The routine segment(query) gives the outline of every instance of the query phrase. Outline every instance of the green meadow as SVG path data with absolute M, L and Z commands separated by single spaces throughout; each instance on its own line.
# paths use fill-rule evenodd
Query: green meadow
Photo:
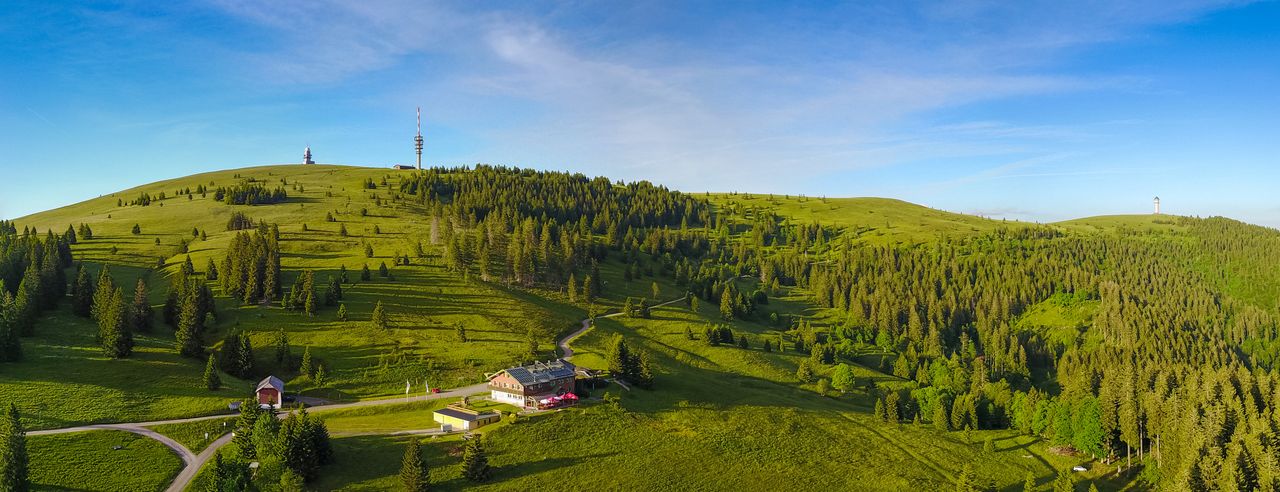
M 249 394 L 257 378 L 270 373 L 285 378 L 289 391 L 340 402 L 402 395 L 405 380 L 450 388 L 482 381 L 487 374 L 521 361 L 532 332 L 542 358 L 554 358 L 555 341 L 591 313 L 616 313 L 629 298 L 653 303 L 681 298 L 686 293 L 665 274 L 624 279 L 624 261 L 613 253 L 599 265 L 605 292 L 590 309 L 561 291 L 522 288 L 458 277 L 444 268 L 444 247 L 432 243 L 428 211 L 399 196 L 395 170 L 320 165 L 259 167 L 202 174 L 150 184 L 16 220 L 19 225 L 59 231 L 83 223 L 93 228 L 94 238 L 74 245 L 74 253 L 93 273 L 105 263 L 130 293 L 136 278 L 147 278 L 158 314 L 170 276 L 189 257 L 200 276 L 211 259 L 218 263 L 235 232 L 225 230 L 233 211 L 280 226 L 284 286 L 305 270 L 314 270 L 319 286 L 345 266 L 348 281 L 342 285 L 348 320 L 338 320 L 336 306 L 324 307 L 314 316 L 217 297 L 216 318 L 204 337 L 213 346 L 232 329 L 249 333 L 256 353 L 255 378 L 244 381 L 222 373 L 224 388 L 211 393 L 200 383 L 205 361 L 178 357 L 171 329 L 158 320 L 128 360 L 110 360 L 99 355 L 93 322 L 73 316 L 66 305 L 39 322 L 36 337 L 25 340 L 26 361 L 0 365 L 0 394 L 15 395 L 33 428 L 53 428 L 88 423 L 152 420 L 215 414 Z M 593 329 L 574 342 L 576 364 L 604 369 L 609 340 L 618 335 L 652 355 L 657 374 L 656 389 L 627 391 L 613 384 L 579 407 L 506 422 L 483 429 L 495 475 L 480 486 L 463 480 L 458 469 L 460 442 L 456 436 L 425 439 L 435 490 L 585 488 L 600 490 L 779 489 L 935 490 L 949 487 L 964 466 L 972 466 L 981 480 L 1001 489 L 1019 488 L 1029 471 L 1044 489 L 1058 472 L 1085 460 L 1051 453 L 1038 440 L 1009 431 L 937 432 L 927 425 L 882 423 L 871 416 L 873 399 L 863 391 L 817 393 L 817 384 L 799 382 L 795 371 L 807 354 L 761 350 L 763 340 L 777 341 L 793 317 L 809 319 L 822 332 L 842 317 L 812 306 L 803 288 L 785 287 L 750 319 L 728 322 L 735 332 L 748 338 L 749 348 L 706 345 L 701 332 L 708 323 L 721 323 L 718 306 L 704 301 L 692 312 L 686 301 L 653 310 L 651 318 L 598 318 Z M 741 225 L 767 209 L 791 221 L 834 227 L 853 243 L 906 247 L 940 236 L 967 236 L 995 230 L 1005 222 L 940 211 L 895 200 L 707 194 L 717 211 Z M 333 434 L 337 463 L 323 470 L 316 490 L 383 490 L 395 487 L 406 432 L 434 428 L 430 412 L 449 402 L 435 401 L 320 412 Z M 248 177 L 288 190 L 289 200 L 276 205 L 232 206 L 177 190 L 232 184 Z M 1022 315 L 1018 328 L 1072 337 L 1097 306 L 1046 302 Z M 295 359 L 307 348 L 329 376 L 322 386 L 273 359 L 273 344 L 279 331 L 286 333 Z M 197 452 L 217 436 L 222 420 L 154 427 Z M 894 389 L 909 383 L 877 370 L 883 351 L 866 345 L 853 369 L 860 383 L 869 379 Z M 1137 227 L 1143 222 L 1101 218 L 1057 226 L 1066 229 Z M 390 316 L 390 331 L 372 328 L 369 313 L 380 300 Z M 1104 488 L 1121 487 L 1101 480 L 1110 467 L 1090 463 L 1091 471 L 1076 476 Z M 117 206 L 145 193 L 154 196 L 166 195 L 149 206 Z M 748 293 L 758 287 L 756 279 L 740 278 L 737 287 Z M 85 455 L 107 461 L 111 453 L 93 447 Z M 153 461 L 179 460 L 162 447 Z M 468 342 L 457 340 L 457 325 L 465 326 Z M 605 391 L 621 399 L 615 404 L 599 399 Z M 828 366 L 815 368 L 818 377 L 830 377 Z M 157 466 L 171 477 L 178 465 Z M 373 271 L 369 280 L 360 279 L 362 266 Z M 395 264 L 405 254 L 410 265 Z
M 34 490 L 93 491 L 151 491 L 164 490 L 183 467 L 182 459 L 161 443 L 146 437 L 123 431 L 92 431 L 29 437 L 27 445 L 30 457 L 30 477 Z

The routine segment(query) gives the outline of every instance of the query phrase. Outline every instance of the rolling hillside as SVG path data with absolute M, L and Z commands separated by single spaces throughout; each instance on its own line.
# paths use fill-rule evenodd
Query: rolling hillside
M 577 365 L 609 370 L 615 336 L 649 356 L 657 374 L 652 392 L 611 385 L 580 409 L 522 418 L 485 432 L 497 478 L 483 487 L 496 490 L 558 486 L 568 475 L 606 489 L 784 488 L 888 490 L 949 488 L 959 480 L 1017 489 L 1028 479 L 1043 489 L 1066 476 L 1112 490 L 1139 484 L 1136 472 L 1095 458 L 1103 452 L 1053 426 L 1036 428 L 1021 414 L 1062 410 L 1070 431 L 1081 409 L 1098 402 L 1093 385 L 1077 382 L 1072 371 L 1087 364 L 1102 374 L 1118 343 L 1133 351 L 1187 346 L 1167 363 L 1178 365 L 1245 354 L 1261 367 L 1280 355 L 1280 348 L 1264 328 L 1280 273 L 1266 255 L 1280 240 L 1276 232 L 1221 219 L 1137 216 L 1094 217 L 1044 226 L 983 219 L 881 198 L 832 199 L 738 194 L 682 194 L 652 186 L 514 169 L 405 171 L 322 165 L 233 169 L 153 183 L 15 220 L 16 227 L 58 232 L 85 225 L 93 231 L 71 249 L 93 274 L 106 264 L 122 287 L 145 278 L 157 313 L 189 255 L 195 276 L 215 292 L 216 309 L 203 336 L 208 351 L 219 351 L 228 332 L 247 332 L 256 355 L 252 377 L 221 375 L 225 388 L 209 392 L 201 382 L 205 361 L 177 355 L 172 329 L 158 320 L 152 333 L 139 335 L 134 355 L 117 361 L 100 355 L 94 322 L 60 308 L 39 319 L 21 362 L 0 364 L 0 393 L 20 403 L 32 428 L 57 428 L 93 422 L 133 422 L 220 413 L 266 373 L 284 377 L 291 392 L 338 402 L 403 395 L 404 385 L 461 388 L 514 363 L 557 356 L 555 341 L 587 317 L 632 307 L 636 314 L 599 319 L 573 346 Z M 338 306 L 319 306 L 315 315 L 225 296 L 206 265 L 221 265 L 238 232 L 227 228 L 237 212 L 255 222 L 278 225 L 282 286 L 310 270 L 321 286 L 339 278 L 347 320 L 338 319 Z M 327 490 L 393 489 L 405 432 L 432 427 L 426 414 L 438 402 L 336 412 L 330 418 L 338 464 L 323 472 L 315 486 Z M 475 486 L 454 472 L 457 437 L 434 440 L 427 446 L 437 489 L 450 490 Z M 1128 330 L 1139 302 L 1155 316 L 1195 308 L 1203 325 L 1183 320 L 1186 330 Z M 214 190 L 248 183 L 288 194 L 281 203 L 237 206 L 218 201 Z M 324 382 L 299 373 L 296 361 L 305 349 L 328 372 Z M 280 332 L 288 336 L 293 363 L 274 360 L 274 345 Z M 379 301 L 389 314 L 389 330 L 374 327 L 370 315 Z M 731 341 L 710 344 L 712 325 L 732 329 Z M 1045 391 L 1041 409 L 1018 407 L 1034 391 Z M 1235 350 L 1202 354 L 1195 339 Z M 644 316 L 635 306 L 680 300 Z M 846 369 L 855 385 L 833 387 Z M 1089 472 L 1064 472 L 1086 462 Z

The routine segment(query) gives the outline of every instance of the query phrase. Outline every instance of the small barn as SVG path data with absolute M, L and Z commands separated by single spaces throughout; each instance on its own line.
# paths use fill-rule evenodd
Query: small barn
M 448 431 L 456 429 L 467 430 L 473 430 L 482 426 L 500 421 L 501 415 L 494 411 L 482 411 L 471 409 L 459 404 L 451 404 L 447 407 L 433 411 L 433 420 L 441 425 L 443 430 Z
M 255 390 L 257 401 L 261 406 L 268 406 L 274 409 L 278 409 L 282 406 L 285 389 L 284 381 L 274 376 L 268 376 L 261 381 L 257 386 Z

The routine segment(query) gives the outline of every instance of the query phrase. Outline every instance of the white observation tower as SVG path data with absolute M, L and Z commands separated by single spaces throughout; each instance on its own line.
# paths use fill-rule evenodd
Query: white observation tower
M 1154 214 L 1159 215 L 1160 213 L 1160 199 L 1157 195 L 1153 200 L 1154 202 Z

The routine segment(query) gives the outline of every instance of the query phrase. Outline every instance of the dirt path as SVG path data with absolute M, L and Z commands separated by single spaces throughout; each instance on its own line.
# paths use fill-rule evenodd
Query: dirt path
M 568 359 L 574 355 L 573 349 L 568 344 L 582 335 L 592 327 L 593 318 L 586 318 L 581 321 L 581 327 L 558 341 L 557 345 L 560 349 L 562 354 L 561 358 Z M 652 306 L 651 309 L 665 306 L 679 302 L 684 301 L 688 295 Z M 598 316 L 598 318 L 610 318 L 620 316 L 625 313 L 620 312 Z
M 955 478 L 952 474 L 935 461 L 927 457 L 920 454 L 883 434 L 872 426 L 847 415 L 842 412 L 837 412 L 837 414 L 854 424 L 859 426 L 882 439 L 890 445 L 898 449 L 933 471 L 948 482 L 954 482 Z

